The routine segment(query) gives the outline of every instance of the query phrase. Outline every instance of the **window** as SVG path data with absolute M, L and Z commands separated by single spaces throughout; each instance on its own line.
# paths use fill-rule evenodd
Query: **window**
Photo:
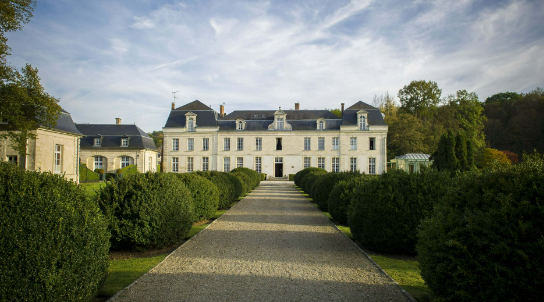
M 54 173 L 61 173 L 62 155 L 62 146 L 60 145 L 55 145 L 54 158 Z
M 369 138 L 369 150 L 375 150 L 375 138 Z
M 237 149 L 238 151 L 242 151 L 243 149 L 243 138 L 237 138 Z
M 276 150 L 282 150 L 282 138 L 276 138 Z
M 203 151 L 208 151 L 209 149 L 209 138 L 203 138 Z
M 172 172 L 176 172 L 177 174 L 178 170 L 179 161 L 178 157 L 173 157 L 172 160 Z
M 325 150 L 325 138 L 321 137 L 319 138 L 318 139 L 318 150 Z
M 260 157 L 255 157 L 255 171 L 258 173 L 263 173 L 261 172 L 262 162 L 262 158 Z
M 359 130 L 365 130 L 366 128 L 366 117 L 363 115 L 361 115 L 359 119 Z
M 189 118 L 187 126 L 187 131 L 190 132 L 194 132 L 194 122 L 193 118 Z
M 130 158 L 127 156 L 122 156 L 121 159 L 121 168 L 124 168 L 130 165 Z
M 94 169 L 103 169 L 103 158 L 100 156 L 95 156 L 94 167 Z
M 311 158 L 309 157 L 304 157 L 304 169 L 311 167 Z
M 351 137 L 350 140 L 350 150 L 357 150 L 357 138 L 355 137 Z
M 304 137 L 304 150 L 311 150 L 311 138 L 306 137 L 305 139 Z
M 187 151 L 194 151 L 194 138 L 188 138 L 187 141 Z
M 324 130 L 324 122 L 323 121 L 319 121 L 318 126 L 318 130 Z
M 229 172 L 230 170 L 230 157 L 225 157 L 224 160 L 224 172 Z
M 332 140 L 332 149 L 335 150 L 339 150 L 339 138 L 337 137 L 333 137 Z
M 8 160 L 8 162 L 13 164 L 17 165 L 18 161 L 18 157 L 15 155 L 11 155 L 13 156 L 7 156 Z
M 414 165 L 415 164 L 411 163 L 409 165 L 409 173 L 413 173 L 414 171 Z
M 209 166 L 208 161 L 208 157 L 203 157 L 202 160 L 202 171 L 208 171 Z
M 352 172 L 356 172 L 357 170 L 357 158 L 350 158 L 350 171 Z
M 369 158 L 369 174 L 375 174 L 375 158 Z
M 101 145 L 101 138 L 94 138 L 94 146 L 96 147 L 100 147 Z
M 262 149 L 262 138 L 258 137 L 256 139 L 256 151 L 261 151 Z
M 284 119 L 282 118 L 277 118 L 277 125 L 276 129 L 279 130 L 283 130 L 284 126 Z
M 243 128 L 243 123 L 242 121 L 238 121 L 237 126 L 237 130 L 243 130 L 244 126 Z
M 339 158 L 337 157 L 333 157 L 332 160 L 332 172 L 339 172 L 340 170 Z
M 224 138 L 224 151 L 230 151 L 230 138 Z
M 178 151 L 179 149 L 179 139 L 173 139 L 172 142 L 172 151 Z
M 325 169 L 325 158 L 323 157 L 319 157 L 318 160 L 318 168 Z
M 128 138 L 122 138 L 121 141 L 121 147 L 128 147 Z
M 237 168 L 243 167 L 243 157 L 237 157 Z
M 193 172 L 194 170 L 194 158 L 192 157 L 187 157 L 187 166 L 186 168 L 187 172 Z

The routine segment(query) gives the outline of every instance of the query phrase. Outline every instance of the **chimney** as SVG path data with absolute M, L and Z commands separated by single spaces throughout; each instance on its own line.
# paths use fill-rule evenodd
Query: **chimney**
M 121 118 L 116 118 L 115 121 L 116 119 L 116 123 L 117 125 L 121 124 Z
M 175 108 L 175 102 L 172 102 L 172 110 L 176 109 Z
M 344 103 L 341 103 L 341 110 L 342 116 L 343 118 L 344 108 Z
M 225 116 L 224 109 L 224 105 L 220 105 L 220 117 L 224 117 Z
M 299 110 L 300 108 L 299 103 L 295 103 L 295 110 Z

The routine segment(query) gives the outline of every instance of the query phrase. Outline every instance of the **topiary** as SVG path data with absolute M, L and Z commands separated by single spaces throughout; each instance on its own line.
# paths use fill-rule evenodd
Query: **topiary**
M 305 175 L 311 172 L 316 171 L 326 171 L 323 169 L 314 167 L 310 167 L 299 171 L 295 174 L 294 179 L 295 185 L 302 189 L 302 185 L 301 182 Z
M 217 187 L 209 180 L 203 177 L 193 173 L 174 173 L 187 187 L 191 191 L 193 199 L 193 206 L 194 214 L 193 221 L 199 221 L 206 220 L 212 217 L 218 209 L 219 203 L 219 193 Z
M 363 175 L 359 175 L 361 176 L 349 178 L 348 180 L 341 180 L 334 186 L 329 195 L 328 203 L 328 211 L 331 216 L 341 224 L 347 224 L 347 211 L 351 202 L 351 199 L 354 193 L 356 187 L 371 178 L 376 176 Z
M 317 170 L 307 174 L 302 178 L 301 183 L 301 188 L 309 195 L 311 191 L 311 187 L 318 177 L 328 173 L 324 170 Z
M 242 196 L 250 192 L 251 190 L 252 182 L 249 176 L 246 174 L 242 172 L 231 172 L 230 175 L 235 177 L 239 180 L 242 187 L 242 188 L 240 196 Z
M 339 181 L 346 180 L 362 175 L 358 172 L 331 172 L 317 179 L 312 186 L 310 195 L 318 206 L 322 211 L 328 211 L 328 202 L 329 196 L 333 188 Z
M 544 157 L 537 155 L 524 158 L 523 163 L 513 166 L 497 165 L 480 173 L 474 172 L 461 175 L 458 183 L 437 205 L 431 217 L 422 222 L 417 248 L 422 277 L 439 301 L 541 301 L 544 287 L 544 178 Z
M 236 196 L 235 187 L 227 173 L 223 172 L 215 171 L 205 171 L 207 172 L 200 171 L 196 171 L 195 174 L 202 176 L 206 178 L 212 182 L 217 187 L 219 194 L 219 208 L 224 209 L 231 205 L 240 196 Z
M 84 191 L 75 184 L 53 174 L 26 171 L 10 164 L 0 162 L 0 301 L 92 301 L 106 276 L 108 266 L 109 234 L 106 222 L 95 201 L 88 198 Z
M 236 168 L 230 171 L 232 173 L 237 172 L 241 172 L 245 174 L 249 177 L 251 181 L 251 185 L 250 186 L 251 190 L 254 189 L 259 186 L 261 179 L 261 178 L 260 174 L 255 171 L 248 168 L 242 167 L 238 167 L 240 168 Z
M 419 173 L 408 173 L 402 170 L 395 169 L 377 177 L 369 179 L 356 187 L 348 212 L 348 223 L 355 239 L 359 241 L 364 247 L 377 252 L 388 253 L 397 253 L 415 255 L 415 249 L 418 227 L 422 219 L 429 216 L 435 203 L 446 194 L 451 185 L 450 172 L 442 172 L 432 169 Z
M 178 243 L 187 236 L 193 221 L 193 199 L 191 193 L 184 183 L 171 173 L 153 173 L 149 172 L 144 174 L 136 174 L 118 181 L 109 182 L 98 192 L 98 202 L 108 221 L 111 234 L 111 244 L 114 249 L 127 248 L 144 249 L 152 247 L 162 248 Z

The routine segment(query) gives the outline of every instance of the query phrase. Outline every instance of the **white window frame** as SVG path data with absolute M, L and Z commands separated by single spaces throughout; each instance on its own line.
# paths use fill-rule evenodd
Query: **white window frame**
M 357 170 L 357 158 L 355 157 L 351 157 L 350 160 L 350 171 L 352 172 L 356 172 Z
M 208 151 L 209 149 L 209 138 L 203 138 L 203 151 Z
M 128 138 L 122 138 L 121 141 L 121 147 L 128 147 Z
M 359 130 L 366 130 L 366 119 L 365 115 L 361 115 L 359 118 Z
M 255 171 L 258 173 L 262 173 L 262 158 L 260 157 L 255 157 Z
M 318 130 L 324 130 L 324 121 L 319 121 L 318 124 Z
M 190 132 L 194 132 L 194 120 L 191 116 L 189 119 L 188 117 L 187 127 L 187 131 Z
M 369 174 L 376 174 L 375 166 L 376 166 L 375 162 L 375 158 L 369 158 Z
M 304 137 L 304 150 L 306 151 L 310 151 L 311 149 L 311 138 L 309 137 Z
M 238 157 L 236 158 L 237 162 L 237 168 L 239 168 L 243 167 L 244 158 L 242 157 Z
M 303 160 L 303 165 L 304 169 L 311 167 L 311 157 L 304 157 Z
M 101 156 L 95 156 L 94 159 L 94 170 L 99 169 L 104 169 L 103 166 L 103 157 Z
M 331 161 L 331 171 L 334 172 L 340 172 L 340 158 L 338 157 L 333 157 Z
M 101 143 L 102 139 L 100 138 L 94 138 L 94 145 L 92 146 L 97 147 L 101 147 Z
M 179 158 L 177 157 L 173 157 L 172 160 L 172 172 L 177 173 L 179 172 Z
M 333 137 L 332 140 L 332 150 L 339 150 L 339 137 Z
M 230 172 L 230 157 L 224 157 L 223 160 L 223 171 L 226 172 Z
M 194 157 L 187 157 L 186 173 L 187 172 L 193 172 L 194 170 Z
M 122 156 L 121 159 L 121 168 L 123 168 L 130 165 L 130 157 L 126 156 Z
M 318 140 L 318 150 L 325 150 L 325 138 L 323 137 L 319 137 Z
M 244 126 L 243 121 L 238 121 L 237 124 L 237 130 L 244 130 Z
M 209 169 L 209 158 L 207 157 L 202 157 L 202 171 L 208 171 Z
M 179 140 L 178 138 L 174 138 L 173 140 L 172 138 L 172 151 L 179 151 Z
M 262 139 L 261 137 L 257 137 L 256 140 L 256 151 L 261 151 L 262 149 Z
M 237 138 L 237 151 L 243 151 L 243 138 Z
M 318 168 L 325 169 L 325 157 L 318 157 L 318 162 L 317 166 Z
M 350 150 L 357 150 L 357 137 L 350 137 Z
M 230 138 L 224 138 L 224 146 L 223 150 L 226 151 L 230 151 Z
M 54 156 L 54 173 L 61 173 L 62 169 L 62 145 L 57 144 L 55 145 Z
M 194 151 L 194 138 L 188 138 L 187 141 L 187 151 Z
M 276 129 L 279 130 L 283 130 L 284 128 L 284 119 L 283 117 L 281 118 L 278 117 L 277 120 L 277 125 Z

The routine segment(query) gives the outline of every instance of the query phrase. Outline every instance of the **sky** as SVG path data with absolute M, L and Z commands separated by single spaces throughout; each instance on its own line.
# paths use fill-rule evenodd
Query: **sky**
M 226 111 L 258 109 L 266 110 L 293 109 L 297 101 L 302 109 L 331 109 L 361 101 L 372 104 L 373 97 L 388 92 L 393 95 L 414 80 L 433 80 L 441 88 L 443 97 L 462 89 L 477 93 L 481 101 L 496 93 L 508 91 L 528 92 L 544 85 L 544 1 L 501 0 L 481 1 L 472 0 L 398 1 L 296 0 L 274 1 L 246 0 L 218 1 L 108 0 L 38 0 L 32 19 L 19 31 L 6 34 L 11 53 L 7 60 L 19 69 L 28 63 L 37 68 L 46 92 L 59 99 L 59 104 L 70 113 L 76 123 L 113 124 L 120 117 L 123 124 L 135 124 L 147 132 L 162 130 L 170 112 L 175 90 L 176 108 L 197 99 L 217 111 L 222 103 Z

